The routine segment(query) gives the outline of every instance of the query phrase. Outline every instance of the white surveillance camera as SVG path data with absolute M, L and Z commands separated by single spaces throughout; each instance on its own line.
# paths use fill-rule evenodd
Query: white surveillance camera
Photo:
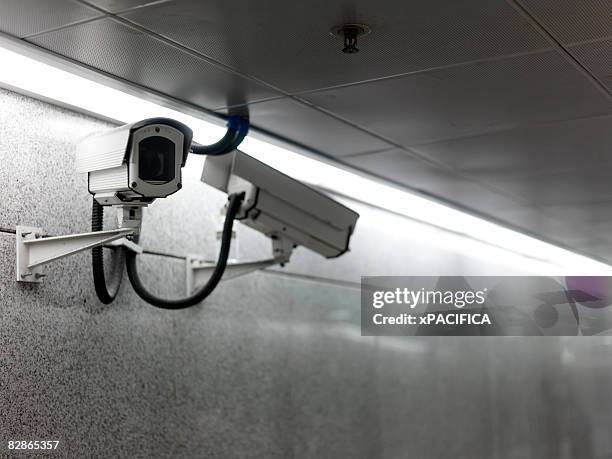
M 232 153 L 221 156 L 208 156 L 205 161 L 202 178 L 203 182 L 229 194 L 238 193 L 245 193 L 245 197 L 237 217 L 242 223 L 259 231 L 274 239 L 281 238 L 310 249 L 328 258 L 337 257 L 348 251 L 350 238 L 355 227 L 359 214 L 318 191 L 237 150 Z
M 123 126 L 90 136 L 77 145 L 76 164 L 78 172 L 87 172 L 89 191 L 100 205 L 147 205 L 156 199 L 169 196 L 181 188 L 181 169 L 184 165 L 191 146 L 192 132 L 190 128 L 175 120 L 164 118 L 153 118 Z

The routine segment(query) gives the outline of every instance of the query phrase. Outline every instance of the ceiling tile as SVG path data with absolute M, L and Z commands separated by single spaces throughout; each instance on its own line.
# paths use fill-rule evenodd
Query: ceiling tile
M 459 137 L 470 136 L 530 124 L 612 113 L 612 104 L 580 73 L 555 52 L 546 52 L 537 54 L 431 72 L 347 87 L 331 89 L 303 95 L 306 100 L 406 146 Z
M 586 68 L 593 74 L 612 92 L 612 39 L 572 46 L 568 47 L 569 52 Z M 610 7 L 612 10 L 612 3 Z M 612 22 L 610 25 L 612 29 Z
M 565 44 L 599 38 L 612 36 L 612 6 L 609 0 L 519 0 L 538 21 L 558 40 Z
M 592 202 L 598 202 L 602 200 L 612 200 L 612 166 L 601 167 L 591 167 L 577 168 L 560 172 L 545 172 L 522 177 L 514 177 L 501 171 L 495 175 L 491 174 L 490 183 L 494 183 L 499 188 L 505 191 L 522 197 L 534 206 L 588 204 Z
M 217 0 L 178 0 L 128 12 L 124 17 L 250 75 L 260 78 L 289 92 L 308 90 L 491 57 L 549 47 L 548 43 L 512 8 L 503 0 L 472 1 L 434 0 L 423 2 L 354 0 L 349 3 L 312 0 L 304 2 L 236 0 L 232 2 Z M 348 22 L 361 22 L 371 26 L 372 34 L 359 40 L 360 53 L 351 55 L 343 54 L 341 40 L 328 34 L 331 27 Z
M 530 206 L 509 208 L 495 209 L 491 211 L 491 215 L 495 216 L 498 221 L 522 230 L 527 233 L 550 242 L 567 247 L 571 247 L 584 252 L 588 252 L 590 248 L 590 243 L 585 243 L 585 240 L 592 237 L 592 227 L 584 221 L 576 220 L 565 220 L 556 215 L 553 210 L 546 207 L 537 208 Z M 608 252 L 612 256 L 612 249 Z M 600 252 L 597 256 L 604 256 Z
M 612 227 L 612 200 L 607 200 L 603 199 L 595 202 L 573 204 L 569 203 L 554 205 L 542 206 L 546 211 L 557 216 L 564 221 L 570 223 L 576 223 L 584 225 L 592 231 L 594 226 L 601 226 L 595 231 L 606 235 L 608 238 L 612 237 L 610 233 L 610 227 Z M 612 244 L 610 248 L 612 251 Z
M 196 57 L 181 51 L 136 30 L 107 18 L 37 36 L 31 40 L 35 44 L 113 75 L 202 107 L 209 108 L 244 103 L 280 95 L 256 83 L 225 71 Z
M 492 133 L 478 136 L 429 144 L 413 147 L 415 151 L 483 180 L 496 182 L 500 175 L 516 178 L 549 172 L 562 171 L 584 167 L 612 166 L 612 116 L 585 119 Z
M 533 234 L 543 234 L 550 238 L 554 237 L 552 233 L 557 226 L 562 226 L 560 221 L 556 221 L 551 213 L 547 213 L 533 207 L 525 205 L 518 205 L 514 206 L 503 206 L 491 210 L 489 213 L 499 220 L 508 224 L 514 227 L 523 228 L 524 230 Z
M 364 132 L 308 106 L 290 99 L 284 98 L 249 105 L 249 114 L 252 124 L 267 131 L 292 140 L 317 151 L 333 156 L 341 156 L 388 149 L 392 146 Z
M 514 130 L 414 147 L 416 151 L 468 174 L 478 180 L 492 185 L 514 196 L 518 196 L 538 207 L 556 204 L 570 207 L 574 203 L 586 204 L 604 199 L 612 199 L 612 182 L 609 177 L 612 172 L 612 156 L 609 149 L 612 144 L 612 116 Z
M 463 207 L 474 209 L 480 212 L 489 212 L 492 208 L 517 207 L 517 202 L 490 190 L 476 183 L 456 175 L 449 171 L 427 164 L 403 151 L 398 149 L 394 149 L 389 151 L 343 158 L 342 162 L 408 187 L 459 205 Z
M 19 37 L 27 36 L 76 22 L 100 16 L 100 12 L 71 0 L 0 0 L 0 31 Z
M 603 200 L 595 202 L 574 204 L 568 203 L 542 206 L 543 211 L 554 214 L 562 223 L 541 233 L 555 237 L 569 247 L 573 247 L 599 258 L 612 259 L 612 236 L 609 230 L 612 225 L 612 200 Z

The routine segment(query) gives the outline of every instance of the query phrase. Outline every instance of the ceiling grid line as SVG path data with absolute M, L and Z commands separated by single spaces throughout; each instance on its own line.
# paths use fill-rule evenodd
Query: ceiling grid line
M 441 138 L 430 141 L 419 143 L 411 143 L 406 146 L 410 148 L 415 148 L 432 145 L 445 142 L 456 141 L 478 138 L 484 136 L 523 130 L 523 129 L 527 129 L 543 127 L 551 127 L 561 124 L 587 120 L 596 120 L 604 118 L 612 118 L 612 113 L 608 114 L 594 115 L 589 115 L 581 117 L 568 118 L 559 120 L 536 122 L 516 125 L 510 128 L 501 127 L 499 128 L 493 128 L 481 133 L 450 137 Z
M 574 41 L 568 44 L 567 46 L 572 47 L 582 45 L 590 44 L 594 44 L 604 42 L 611 40 L 612 40 L 612 35 L 608 35 L 608 36 L 599 37 L 590 39 Z
M 551 43 L 556 50 L 572 65 L 592 83 L 608 100 L 612 101 L 612 93 L 603 82 L 586 67 L 555 37 L 551 31 L 547 29 L 537 17 L 525 6 L 521 0 L 506 0 L 508 4 L 514 8 L 518 12 L 547 40 Z
M 76 21 L 65 24 L 40 31 L 22 36 L 19 38 L 23 40 L 28 40 L 45 34 L 59 31 L 75 26 L 83 25 L 103 19 L 110 16 L 110 14 L 101 14 L 94 17 Z
M 146 2 L 142 4 L 138 4 L 133 6 L 120 9 L 112 12 L 104 10 L 111 14 L 118 15 L 138 10 L 144 8 L 156 6 L 166 3 L 170 3 L 175 0 L 153 0 L 155 1 Z M 87 0 L 73 0 L 84 4 L 88 3 Z M 97 8 L 104 9 L 99 7 Z
M 120 83 L 120 86 L 126 86 L 141 94 L 144 93 L 152 97 L 157 101 L 163 100 L 170 103 L 171 107 L 180 107 L 185 110 L 190 114 L 203 113 L 218 119 L 223 117 L 217 112 L 164 92 L 148 87 L 139 84 L 119 76 L 64 55 L 40 46 L 29 41 L 8 35 L 0 31 L 0 39 L 8 40 L 20 43 L 27 48 L 39 50 L 52 57 L 50 60 L 56 64 L 63 61 L 88 71 L 88 78 L 91 78 L 91 74 L 99 75 L 109 82 L 115 82 Z M 253 103 L 259 103 L 268 102 L 284 98 L 284 96 L 278 96 L 253 101 Z
M 295 92 L 291 92 L 290 95 L 297 96 L 302 96 L 325 91 L 345 88 L 354 86 L 363 85 L 408 77 L 416 75 L 426 74 L 435 71 L 452 69 L 475 65 L 500 61 L 516 57 L 521 57 L 540 54 L 546 52 L 552 51 L 552 48 L 539 48 L 537 49 L 514 53 L 500 55 L 460 62 L 428 67 L 412 71 L 363 80 L 356 81 L 335 85 L 313 89 Z
M 230 66 L 209 57 L 193 49 L 167 37 L 144 27 L 120 16 L 109 14 L 110 19 L 123 25 L 139 31 L 146 34 L 153 39 L 163 43 L 184 53 L 201 60 L 218 68 L 227 72 L 246 79 L 266 87 L 285 96 L 289 95 L 287 92 L 263 80 L 248 74 L 239 71 Z
M 116 22 L 145 34 L 151 38 L 191 56 L 204 61 L 209 64 L 234 75 L 244 78 L 268 88 L 285 96 L 290 95 L 287 92 L 263 80 L 248 74 L 241 72 L 230 66 L 208 56 L 194 49 L 179 42 L 154 31 L 123 17 L 113 13 L 109 13 L 102 9 L 84 0 L 77 0 L 82 4 L 97 9 L 98 11 L 105 12 L 110 19 Z

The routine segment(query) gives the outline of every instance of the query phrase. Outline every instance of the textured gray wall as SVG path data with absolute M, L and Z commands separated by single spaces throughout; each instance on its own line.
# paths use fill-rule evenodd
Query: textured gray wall
M 362 215 L 350 255 L 329 262 L 300 249 L 284 272 L 278 269 L 224 282 L 204 305 L 181 312 L 160 311 L 141 302 L 126 282 L 117 301 L 108 307 L 98 303 L 93 295 L 88 253 L 54 263 L 43 286 L 18 285 L 14 280 L 14 235 L 0 231 L 0 456 L 7 454 L 6 440 L 60 440 L 59 454 L 66 457 L 101 457 L 430 458 L 536 458 L 611 457 L 612 398 L 607 395 L 612 379 L 611 338 L 369 338 L 359 336 L 359 292 L 353 284 L 363 274 L 509 274 L 506 268 L 435 247 L 435 241 L 424 241 L 415 225 L 379 210 L 351 203 Z M 105 123 L 0 89 L 0 227 L 11 228 L 18 224 L 40 225 L 51 235 L 88 230 L 90 206 L 85 177 L 73 173 L 74 142 L 88 133 L 109 127 Z M 191 157 L 182 192 L 147 209 L 142 242 L 147 248 L 180 253 L 210 253 L 224 197 L 198 182 L 201 161 Z M 143 277 L 162 294 L 178 295 L 185 286 L 181 261 L 148 256 Z M 239 228 L 239 257 L 250 259 L 269 255 L 269 241 L 245 228 Z

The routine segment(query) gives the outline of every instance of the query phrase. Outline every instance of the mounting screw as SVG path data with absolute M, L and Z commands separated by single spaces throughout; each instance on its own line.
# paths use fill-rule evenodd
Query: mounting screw
M 133 188 L 137 187 L 137 183 L 136 182 L 132 182 L 131 185 L 132 189 Z
M 182 184 L 180 183 L 178 183 L 177 186 L 178 189 L 181 189 L 182 188 Z
M 46 277 L 48 275 L 41 273 L 35 273 L 35 278 L 38 279 Z
M 351 54 L 358 53 L 359 49 L 357 46 L 357 38 L 360 37 L 365 36 L 371 33 L 370 27 L 364 24 L 349 23 L 341 25 L 335 27 L 330 30 L 330 35 L 343 38 L 344 45 L 342 52 L 346 54 Z
M 21 236 L 25 238 L 27 236 L 31 234 L 31 232 L 23 232 L 22 231 Z
M 26 278 L 32 275 L 32 273 L 22 273 L 21 276 L 21 278 Z

